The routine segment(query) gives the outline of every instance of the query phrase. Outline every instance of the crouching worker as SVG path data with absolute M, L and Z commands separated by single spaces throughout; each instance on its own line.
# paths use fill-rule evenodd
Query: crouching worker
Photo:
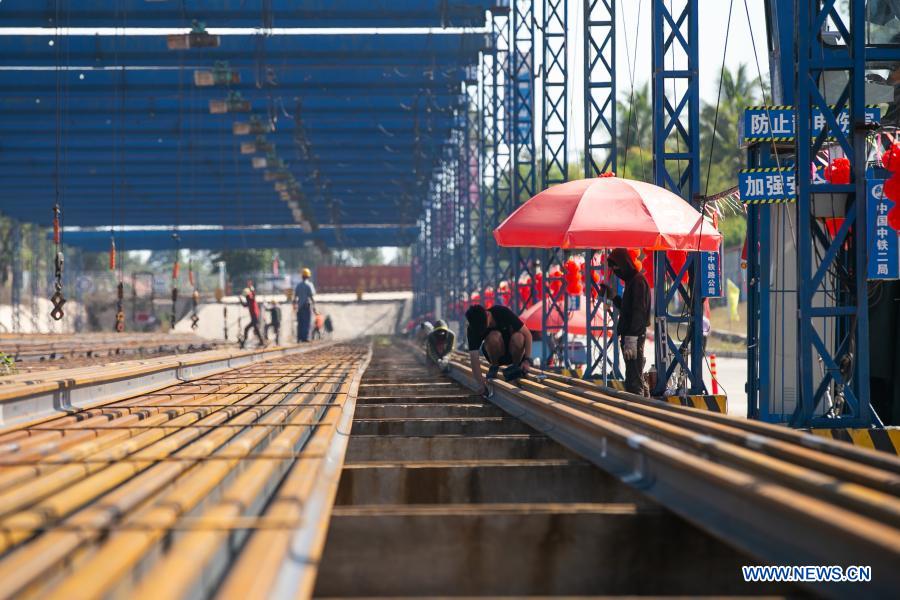
M 488 309 L 480 305 L 473 305 L 465 313 L 467 321 L 467 338 L 471 369 L 482 394 L 488 392 L 485 379 L 482 375 L 479 362 L 482 354 L 490 364 L 487 374 L 487 380 L 495 378 L 501 366 L 508 365 L 504 372 L 505 379 L 512 380 L 528 374 L 531 365 L 532 337 L 530 332 L 516 315 L 509 308 L 502 306 L 494 306 Z
M 455 342 L 455 334 L 450 330 L 445 321 L 439 320 L 434 323 L 434 329 L 428 335 L 425 342 L 426 353 L 430 361 L 444 370 L 448 365 L 447 358 L 453 350 Z
M 611 299 L 619 312 L 617 331 L 626 365 L 625 391 L 647 397 L 649 393 L 642 376 L 645 361 L 644 350 L 646 331 L 650 321 L 650 289 L 646 279 L 639 271 L 627 249 L 617 248 L 611 252 L 607 262 L 613 273 L 624 282 L 624 291 L 622 296 L 613 296 L 612 290 L 602 284 L 601 290 L 605 297 Z

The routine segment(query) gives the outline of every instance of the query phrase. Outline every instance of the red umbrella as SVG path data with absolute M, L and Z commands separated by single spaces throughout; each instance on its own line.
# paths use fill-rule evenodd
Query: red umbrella
M 543 327 L 542 320 L 542 302 L 538 302 L 525 310 L 520 314 L 520 318 L 528 329 L 532 331 L 542 331 Z M 568 316 L 568 333 L 574 335 L 587 335 L 586 326 L 586 318 L 585 309 L 569 311 Z M 561 309 L 551 311 L 549 322 L 551 328 L 562 328 L 562 323 L 560 317 Z M 593 319 L 593 326 L 598 328 L 603 326 L 603 318 L 599 312 Z M 607 336 L 612 336 L 612 322 L 607 322 Z
M 551 187 L 536 195 L 510 215 L 494 232 L 495 241 L 502 247 L 583 249 L 624 247 L 663 250 L 717 251 L 722 237 L 712 224 L 702 218 L 698 211 L 676 194 L 652 184 L 615 177 L 600 177 L 573 181 Z

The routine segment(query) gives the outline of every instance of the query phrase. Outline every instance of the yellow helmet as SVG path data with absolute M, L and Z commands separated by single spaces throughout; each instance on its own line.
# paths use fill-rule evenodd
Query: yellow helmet
M 307 278 L 311 277 L 312 273 L 310 269 L 308 268 L 303 268 L 301 273 L 303 277 L 307 277 Z

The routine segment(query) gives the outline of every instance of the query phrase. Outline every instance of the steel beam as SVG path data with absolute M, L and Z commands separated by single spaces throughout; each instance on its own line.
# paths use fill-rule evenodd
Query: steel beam
M 704 207 L 697 202 L 700 186 L 699 57 L 698 0 L 652 0 L 652 35 L 654 162 L 655 183 L 680 195 L 702 212 Z M 656 357 L 657 386 L 651 393 L 661 396 L 672 384 L 671 380 L 679 369 L 677 389 L 694 394 L 704 393 L 702 335 L 701 319 L 703 303 L 699 273 L 700 252 L 691 252 L 680 274 L 674 271 L 664 252 L 656 252 L 655 273 L 655 297 Z M 685 325 L 686 337 L 677 343 L 667 333 L 670 324 Z M 680 295 L 687 309 L 677 314 L 670 312 L 675 294 Z M 681 280 L 686 273 L 690 282 L 683 286 Z

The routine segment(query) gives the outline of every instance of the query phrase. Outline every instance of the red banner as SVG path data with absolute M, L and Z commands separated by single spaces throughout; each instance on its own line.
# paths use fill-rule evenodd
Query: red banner
M 317 291 L 322 293 L 355 292 L 407 291 L 412 289 L 412 282 L 411 267 L 407 266 L 369 266 L 361 267 L 339 266 L 321 266 L 315 269 L 313 281 Z

